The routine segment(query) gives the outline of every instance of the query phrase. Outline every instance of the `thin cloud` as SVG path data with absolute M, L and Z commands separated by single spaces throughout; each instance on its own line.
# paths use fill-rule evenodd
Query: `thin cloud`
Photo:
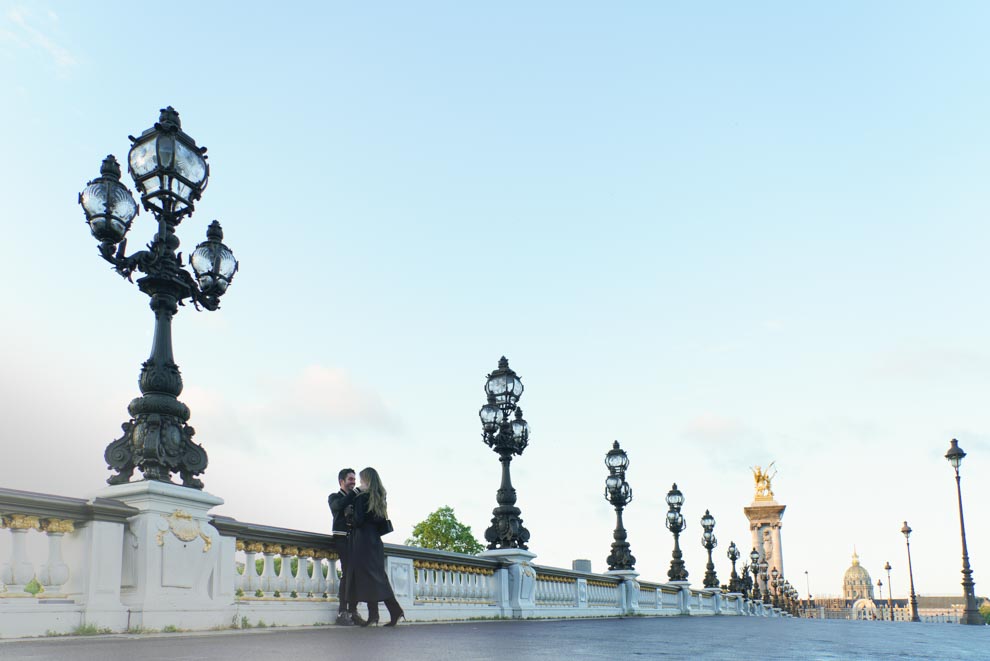
M 681 434 L 689 440 L 712 444 L 725 444 L 741 442 L 752 438 L 754 432 L 744 425 L 741 421 L 707 412 L 690 419 Z
M 4 40 L 38 48 L 47 53 L 60 73 L 66 73 L 77 66 L 77 59 L 71 52 L 59 44 L 43 30 L 35 25 L 28 9 L 16 7 L 9 10 L 6 15 L 7 20 L 13 25 L 13 30 L 5 29 L 0 32 Z M 48 10 L 47 15 L 49 22 L 54 23 L 58 21 L 57 14 Z
M 356 383 L 346 370 L 314 364 L 289 377 L 269 380 L 258 384 L 257 396 L 231 400 L 223 393 L 194 386 L 186 389 L 182 397 L 194 413 L 190 422 L 207 433 L 210 439 L 197 437 L 197 441 L 223 444 L 254 452 L 273 440 L 292 436 L 295 443 L 305 443 L 308 439 L 321 440 L 343 434 L 372 432 L 393 435 L 399 432 L 402 426 L 399 418 L 376 391 Z
M 908 379 L 927 380 L 947 377 L 970 376 L 990 376 L 990 358 L 987 354 L 950 348 L 939 348 L 917 348 L 896 350 L 881 354 L 876 357 L 873 370 L 877 375 L 898 379 Z

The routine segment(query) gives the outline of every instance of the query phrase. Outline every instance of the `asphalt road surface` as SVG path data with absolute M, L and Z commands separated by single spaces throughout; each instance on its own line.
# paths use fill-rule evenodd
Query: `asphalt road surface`
M 0 659 L 105 661 L 208 660 L 252 661 L 256 659 L 379 661 L 467 661 L 497 659 L 513 661 L 548 660 L 580 661 L 590 659 L 735 659 L 863 660 L 882 659 L 953 660 L 957 659 L 990 660 L 990 627 L 935 624 L 770 619 L 731 617 L 636 618 L 552 621 L 486 621 L 459 623 L 401 625 L 395 629 L 326 627 L 276 628 L 217 632 L 64 637 L 0 641 Z

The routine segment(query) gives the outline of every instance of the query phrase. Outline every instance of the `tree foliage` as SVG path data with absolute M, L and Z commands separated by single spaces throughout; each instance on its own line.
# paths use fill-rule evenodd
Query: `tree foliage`
M 470 554 L 474 555 L 480 552 L 485 548 L 475 538 L 470 527 L 458 521 L 452 508 L 444 505 L 432 513 L 413 528 L 412 537 L 406 540 L 405 544 L 425 548 Z
M 990 600 L 984 600 L 979 607 L 979 611 L 982 616 L 987 623 L 990 624 Z

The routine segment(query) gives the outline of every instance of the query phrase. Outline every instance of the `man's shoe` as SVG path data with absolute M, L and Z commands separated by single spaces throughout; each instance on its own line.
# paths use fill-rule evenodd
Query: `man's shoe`
M 354 622 L 350 613 L 345 611 L 338 613 L 335 623 L 338 626 L 355 626 L 355 622 Z

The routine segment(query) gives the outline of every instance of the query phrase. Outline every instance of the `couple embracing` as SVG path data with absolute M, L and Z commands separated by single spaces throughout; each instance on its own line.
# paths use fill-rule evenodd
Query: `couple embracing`
M 342 576 L 339 584 L 337 624 L 365 626 L 379 623 L 379 602 L 383 600 L 390 614 L 390 621 L 383 626 L 395 626 L 404 613 L 396 599 L 386 575 L 384 549 L 381 536 L 393 530 L 387 512 L 386 491 L 375 468 L 367 467 L 359 473 L 360 486 L 355 486 L 357 481 L 354 470 L 349 468 L 342 469 L 338 474 L 340 490 L 330 495 L 328 500 L 333 520 L 332 524 L 335 547 L 340 559 Z M 365 620 L 356 613 L 358 602 L 367 602 L 369 619 Z

